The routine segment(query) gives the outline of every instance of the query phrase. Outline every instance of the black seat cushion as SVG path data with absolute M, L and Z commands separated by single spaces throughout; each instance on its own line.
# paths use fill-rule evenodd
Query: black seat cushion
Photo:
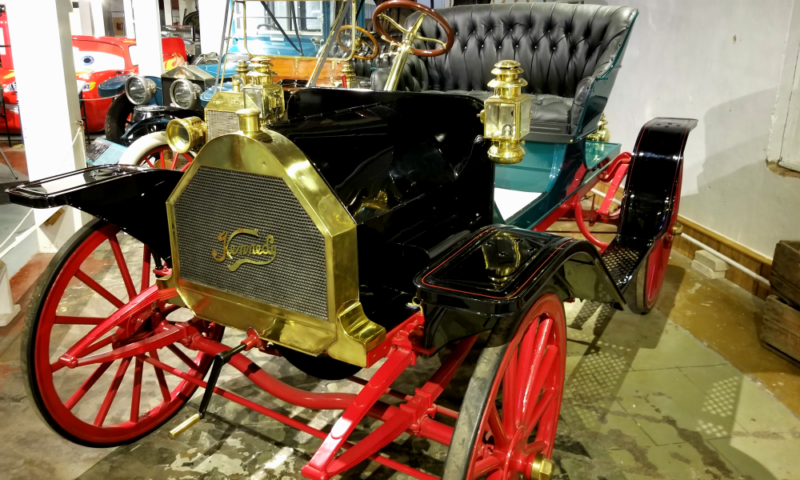
M 489 91 L 488 82 L 494 78 L 491 71 L 499 60 L 513 59 L 519 62 L 525 72 L 521 75 L 528 83 L 522 92 L 534 94 L 533 122 L 566 122 L 574 126 L 580 119 L 590 87 L 597 78 L 607 73 L 623 54 L 625 43 L 637 13 L 636 8 L 566 4 L 547 2 L 458 6 L 437 10 L 453 28 L 455 37 L 452 49 L 445 55 L 420 59 L 425 71 L 404 72 L 398 90 L 425 90 L 470 92 Z M 421 36 L 445 40 L 444 30 L 432 19 L 426 17 L 419 32 Z M 407 27 L 415 22 L 419 14 L 415 13 L 406 20 Z M 416 84 L 408 85 L 403 83 L 408 75 L 414 76 Z M 420 42 L 420 47 L 437 48 L 437 44 Z

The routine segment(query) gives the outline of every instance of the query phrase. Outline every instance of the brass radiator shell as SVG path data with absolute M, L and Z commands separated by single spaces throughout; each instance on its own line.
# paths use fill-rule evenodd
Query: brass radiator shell
M 285 137 L 275 132 L 263 130 L 256 135 L 233 134 L 223 135 L 211 140 L 202 148 L 168 200 L 167 204 L 172 250 L 173 271 L 171 276 L 160 281 L 164 287 L 175 287 L 184 303 L 199 318 L 242 330 L 253 328 L 266 340 L 312 355 L 318 355 L 325 351 L 333 358 L 355 365 L 367 366 L 367 353 L 385 340 L 385 328 L 367 319 L 359 300 L 358 263 L 355 222 L 301 150 Z M 284 181 L 324 239 L 327 300 L 327 321 L 186 279 L 181 277 L 181 254 L 178 244 L 176 204 L 199 171 L 204 168 L 212 168 L 276 178 Z M 222 232 L 208 231 L 204 238 L 208 238 L 208 256 L 215 249 L 222 250 L 217 238 Z M 275 238 L 274 259 L 281 256 L 280 238 Z M 244 265 L 240 268 L 269 269 L 269 264 Z M 225 227 L 228 233 L 243 227 L 231 224 Z M 231 255 L 226 243 L 224 253 Z M 229 273 L 236 276 L 237 270 Z

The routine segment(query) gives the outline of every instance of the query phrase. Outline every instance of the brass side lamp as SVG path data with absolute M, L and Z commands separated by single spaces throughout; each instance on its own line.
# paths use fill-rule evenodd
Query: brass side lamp
M 350 62 L 344 62 L 341 71 L 346 81 L 346 88 L 350 89 L 357 88 L 356 81 L 356 75 L 354 70 Z
M 496 75 L 495 79 L 489 82 L 488 86 L 494 88 L 494 94 L 485 101 L 480 117 L 484 125 L 484 137 L 492 141 L 488 155 L 491 160 L 500 164 L 515 164 L 521 162 L 525 153 L 522 147 L 523 139 L 530 131 L 531 109 L 532 95 L 521 93 L 521 89 L 528 82 L 518 76 L 523 72 L 518 62 L 511 60 L 504 60 L 497 63 L 491 73 Z

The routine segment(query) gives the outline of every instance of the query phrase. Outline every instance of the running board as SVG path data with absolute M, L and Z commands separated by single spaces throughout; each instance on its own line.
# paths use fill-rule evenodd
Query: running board
M 618 237 L 606 248 L 601 258 L 607 268 L 612 279 L 621 292 L 623 293 L 649 252 L 649 248 L 625 247 L 621 246 L 617 243 Z

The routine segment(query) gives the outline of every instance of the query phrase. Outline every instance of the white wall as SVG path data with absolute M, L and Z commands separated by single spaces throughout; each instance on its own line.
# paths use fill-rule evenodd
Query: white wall
M 781 80 L 792 9 L 800 7 L 797 0 L 774 0 L 759 2 L 748 0 L 611 0 L 586 2 L 634 6 L 640 11 L 607 111 L 613 141 L 623 143 L 623 149 L 630 151 L 642 125 L 655 116 L 693 117 L 699 120 L 699 127 L 692 132 L 687 146 L 681 207 L 681 215 L 772 258 L 775 243 L 782 239 L 800 239 L 800 179 L 780 177 L 766 168 L 767 149 L 776 105 L 776 96 Z

